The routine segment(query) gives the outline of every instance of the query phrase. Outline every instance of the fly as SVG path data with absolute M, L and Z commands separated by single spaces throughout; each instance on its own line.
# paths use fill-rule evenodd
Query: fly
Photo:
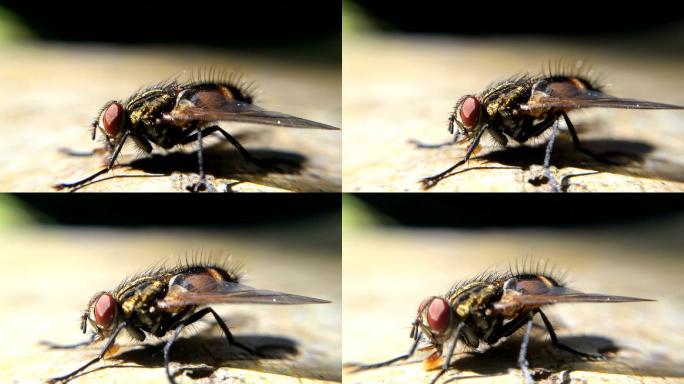
M 581 144 L 576 131 L 567 114 L 572 110 L 586 108 L 653 109 L 684 109 L 682 106 L 632 99 L 620 98 L 606 94 L 599 83 L 585 75 L 569 74 L 551 74 L 550 69 L 548 75 L 535 75 L 523 74 L 491 85 L 478 95 L 465 95 L 458 100 L 449 118 L 448 131 L 456 136 L 451 143 L 468 143 L 464 158 L 441 173 L 422 179 L 422 185 L 425 190 L 431 188 L 469 160 L 470 156 L 477 151 L 482 136 L 486 132 L 499 144 L 505 147 L 511 139 L 521 144 L 551 129 L 551 134 L 547 142 L 543 167 L 545 177 L 549 180 L 554 191 L 559 191 L 558 183 L 551 176 L 549 169 L 552 150 L 558 131 L 558 122 L 562 118 L 566 124 L 576 150 L 604 163 L 615 164 L 604 156 L 592 152 Z M 420 147 L 438 147 L 443 145 L 427 145 L 419 144 Z M 579 72 L 586 72 L 579 62 Z
M 236 341 L 233 337 L 227 325 L 209 304 L 264 304 L 283 305 L 329 303 L 325 300 L 275 291 L 257 289 L 241 284 L 238 271 L 207 263 L 191 263 L 170 268 L 160 267 L 125 279 L 115 290 L 96 293 L 90 300 L 81 318 L 81 330 L 86 333 L 88 325 L 94 330 L 91 342 L 107 339 L 104 347 L 98 355 L 77 369 L 65 375 L 50 379 L 52 383 L 68 381 L 88 367 L 103 358 L 109 349 L 113 347 L 117 337 L 124 330 L 133 338 L 142 342 L 149 336 L 162 337 L 170 333 L 171 335 L 164 347 L 164 361 L 168 382 L 175 384 L 169 368 L 169 355 L 171 347 L 183 329 L 209 314 L 213 316 L 225 335 L 229 345 L 239 348 L 254 356 L 261 356 L 257 351 Z M 87 342 L 61 348 L 71 348 L 91 343 Z
M 332 126 L 278 112 L 265 110 L 253 104 L 254 98 L 249 86 L 229 75 L 225 81 L 194 81 L 184 82 L 172 81 L 158 84 L 135 93 L 125 101 L 112 100 L 105 104 L 92 124 L 92 139 L 94 140 L 98 131 L 103 135 L 104 147 L 87 154 L 106 153 L 107 166 L 94 174 L 76 182 L 58 184 L 54 188 L 74 190 L 108 172 L 113 168 L 122 148 L 126 142 L 132 141 L 141 152 L 150 154 L 154 145 L 166 150 L 196 142 L 198 143 L 199 183 L 195 185 L 195 191 L 205 188 L 211 190 L 212 186 L 207 183 L 204 168 L 202 138 L 218 132 L 235 147 L 243 158 L 248 162 L 264 167 L 263 163 L 254 157 L 229 133 L 216 124 L 221 121 L 250 123 L 292 128 L 340 130 Z M 66 151 L 74 156 L 83 154 Z
M 421 302 L 410 335 L 414 342 L 409 353 L 380 363 L 356 366 L 355 371 L 384 367 L 409 358 L 414 355 L 421 341 L 428 345 L 423 349 L 434 350 L 426 362 L 433 363 L 439 360 L 444 352 L 444 347 L 449 343 L 449 348 L 439 372 L 430 383 L 434 384 L 448 369 L 456 347 L 459 342 L 470 348 L 477 348 L 481 343 L 493 345 L 525 326 L 525 331 L 518 361 L 526 383 L 533 383 L 528 367 L 526 354 L 534 316 L 539 315 L 550 337 L 553 346 L 587 359 L 603 359 L 603 355 L 594 355 L 581 352 L 559 342 L 551 323 L 542 310 L 546 306 L 559 303 L 610 303 L 652 301 L 648 299 L 581 292 L 567 287 L 556 278 L 544 272 L 525 272 L 512 269 L 506 273 L 486 272 L 472 279 L 457 283 L 443 296 L 431 296 Z

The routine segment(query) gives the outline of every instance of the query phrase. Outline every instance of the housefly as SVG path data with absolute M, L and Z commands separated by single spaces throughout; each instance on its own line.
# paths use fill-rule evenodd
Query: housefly
M 653 109 L 684 109 L 682 106 L 617 97 L 606 94 L 597 80 L 590 78 L 588 70 L 579 63 L 575 74 L 570 70 L 559 70 L 540 75 L 522 74 L 491 85 L 478 95 L 465 95 L 458 100 L 449 118 L 448 131 L 456 136 L 451 143 L 468 143 L 466 152 L 462 160 L 440 173 L 422 180 L 423 189 L 429 189 L 468 161 L 471 155 L 477 151 L 483 134 L 487 133 L 499 144 L 505 147 L 511 139 L 521 144 L 551 129 L 551 134 L 547 142 L 543 167 L 545 177 L 550 180 L 553 191 L 559 191 L 557 182 L 551 176 L 549 169 L 552 150 L 558 131 L 558 121 L 563 119 L 571 136 L 575 150 L 585 154 L 600 162 L 614 164 L 603 155 L 593 153 L 581 144 L 576 131 L 567 114 L 572 110 L 586 108 Z M 438 147 L 442 145 L 418 145 L 422 147 Z
M 144 341 L 147 336 L 160 337 L 171 334 L 163 349 L 166 373 L 169 383 L 176 383 L 169 368 L 169 355 L 171 347 L 183 329 L 209 314 L 213 316 L 225 335 L 229 345 L 239 348 L 254 356 L 261 356 L 258 352 L 234 339 L 227 325 L 209 304 L 261 304 L 284 305 L 330 303 L 325 300 L 275 291 L 256 289 L 242 284 L 238 269 L 228 269 L 215 264 L 193 262 L 170 268 L 158 267 L 126 279 L 115 290 L 98 292 L 89 301 L 81 319 L 81 329 L 85 334 L 89 324 L 93 331 L 92 342 L 107 339 L 104 347 L 98 355 L 77 369 L 62 376 L 50 379 L 52 383 L 68 381 L 88 367 L 104 357 L 108 350 L 113 347 L 117 337 L 124 329 L 133 339 Z M 77 344 L 66 348 L 80 346 Z
M 421 342 L 427 344 L 425 349 L 434 351 L 428 358 L 427 363 L 438 361 L 444 353 L 444 346 L 450 344 L 440 371 L 430 383 L 434 384 L 448 369 L 456 347 L 459 342 L 469 348 L 476 349 L 480 344 L 493 345 L 525 326 L 525 331 L 518 361 L 526 383 L 532 383 L 526 358 L 526 354 L 534 316 L 538 315 L 542 320 L 554 347 L 558 348 L 587 359 L 603 359 L 602 355 L 593 355 L 578 351 L 558 341 L 556 334 L 550 321 L 541 309 L 547 305 L 562 303 L 610 303 L 652 301 L 648 299 L 581 292 L 567 287 L 559 280 L 544 271 L 537 265 L 538 272 L 527 272 L 511 269 L 507 272 L 486 272 L 474 278 L 457 283 L 444 296 L 431 296 L 422 301 L 418 307 L 416 318 L 412 325 L 410 336 L 414 341 L 409 353 L 379 363 L 355 366 L 356 371 L 383 367 L 412 357 Z
M 113 100 L 105 104 L 92 124 L 92 140 L 99 130 L 103 138 L 104 147 L 91 153 L 106 153 L 107 166 L 99 171 L 79 181 L 55 185 L 57 189 L 73 189 L 78 188 L 104 174 L 113 168 L 122 148 L 126 142 L 132 141 L 141 152 L 150 154 L 154 145 L 166 150 L 194 142 L 198 143 L 199 176 L 200 180 L 195 189 L 205 188 L 212 189 L 206 181 L 204 168 L 202 138 L 218 132 L 234 146 L 246 161 L 264 167 L 268 167 L 253 156 L 231 135 L 216 123 L 223 121 L 270 125 L 279 127 L 340 130 L 332 126 L 278 112 L 265 110 L 255 105 L 251 87 L 238 80 L 232 75 L 221 81 L 208 81 L 196 80 L 181 82 L 175 80 L 161 83 L 137 92 L 124 101 Z

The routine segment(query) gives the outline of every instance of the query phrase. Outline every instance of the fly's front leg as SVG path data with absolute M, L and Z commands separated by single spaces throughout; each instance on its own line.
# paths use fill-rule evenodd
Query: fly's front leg
M 106 353 L 111 347 L 114 343 L 116 338 L 121 331 L 126 327 L 126 322 L 121 322 L 114 331 L 102 350 L 97 356 L 79 368 L 75 370 L 68 374 L 58 377 L 52 378 L 47 381 L 50 383 L 65 383 L 70 380 L 76 375 L 91 365 L 100 360 L 104 357 Z
M 97 155 L 103 155 L 109 151 L 110 149 L 106 147 L 95 148 L 95 149 L 88 151 L 78 151 L 63 147 L 59 147 L 58 151 L 68 156 L 77 157 L 91 157 Z
M 483 134 L 487 129 L 488 125 L 484 124 L 480 129 L 472 140 L 466 151 L 466 153 L 463 159 L 444 171 L 436 175 L 422 179 L 422 186 L 424 190 L 431 188 L 444 178 L 448 177 L 453 170 L 459 167 L 467 162 L 477 146 L 478 146 L 481 138 Z
M 81 342 L 70 344 L 58 344 L 48 341 L 41 341 L 40 344 L 45 346 L 51 349 L 74 349 L 91 344 L 97 340 L 97 336 L 94 332 L 89 339 Z
M 457 344 L 459 335 L 465 323 L 464 322 L 460 322 L 456 329 L 452 338 L 452 343 L 446 356 L 444 362 L 440 371 L 433 379 L 430 384 L 435 384 L 442 375 L 447 372 L 451 363 L 452 358 Z
M 356 372 L 370 369 L 374 369 L 383 367 L 391 365 L 397 362 L 409 359 L 410 357 L 414 355 L 420 340 L 420 337 L 417 337 L 414 343 L 408 353 L 382 362 L 371 364 L 363 365 L 359 365 L 353 366 L 354 368 L 351 372 Z
M 81 180 L 71 183 L 63 183 L 55 185 L 54 188 L 59 190 L 64 189 L 71 189 L 71 193 L 85 184 L 110 171 L 114 167 L 115 162 L 118 157 L 123 146 L 130 134 L 130 131 L 127 130 L 124 134 L 115 148 L 107 167 Z
M 416 139 L 409 139 L 409 143 L 416 146 L 417 148 L 424 149 L 436 149 L 441 148 L 446 146 L 450 146 L 455 144 L 459 142 L 458 141 L 456 137 L 455 138 L 444 142 L 435 144 L 425 143 Z

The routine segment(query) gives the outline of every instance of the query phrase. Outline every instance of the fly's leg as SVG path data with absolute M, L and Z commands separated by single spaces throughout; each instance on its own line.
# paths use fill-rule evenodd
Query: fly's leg
M 220 132 L 238 151 L 245 160 L 249 162 L 255 163 L 259 162 L 239 143 L 239 141 L 218 126 L 211 126 L 202 129 L 202 135 L 205 137 L 216 132 Z M 192 143 L 198 140 L 198 138 L 196 135 L 190 134 L 180 141 L 181 145 Z
M 446 141 L 442 143 L 434 144 L 425 143 L 416 139 L 409 139 L 409 143 L 414 145 L 418 148 L 425 149 L 436 149 L 444 147 L 453 145 L 457 143 L 457 141 L 454 137 L 454 139 Z
M 259 357 L 263 357 L 253 349 L 238 342 L 234 338 L 228 327 L 221 317 L 211 308 L 207 307 L 195 313 L 189 317 L 183 322 L 185 325 L 189 325 L 197 321 L 209 313 L 211 313 L 214 317 L 219 326 L 222 330 L 225 335 L 229 345 L 237 347 L 250 354 Z
M 230 331 L 228 327 L 221 317 L 211 308 L 206 308 L 197 313 L 203 312 L 201 311 L 211 312 L 219 326 L 222 330 L 230 346 L 231 345 L 237 347 L 243 350 L 252 355 L 259 357 L 264 357 L 255 350 L 236 341 Z
M 494 344 L 502 338 L 508 337 L 514 333 L 522 327 L 526 323 L 529 318 L 529 314 L 521 314 L 505 324 L 499 329 L 494 331 L 489 337 L 486 341 L 490 344 Z
M 211 126 L 203 129 L 203 133 L 205 137 L 210 134 L 217 132 L 221 133 L 224 137 L 227 140 L 234 146 L 245 161 L 249 162 L 261 167 L 267 167 L 264 162 L 257 159 L 250 154 L 240 143 L 237 139 L 218 126 Z M 196 136 L 192 135 L 185 138 L 180 144 L 187 144 L 196 141 Z
M 203 148 L 202 129 L 198 129 L 197 132 L 196 137 L 198 144 L 198 152 L 199 175 L 199 179 L 198 183 L 193 186 L 193 192 L 198 192 L 203 189 L 204 189 L 210 192 L 215 192 L 215 190 L 211 184 L 206 180 L 206 175 L 204 167 Z
M 529 365 L 526 358 L 527 351 L 533 322 L 531 316 L 527 323 L 525 333 L 521 345 L 518 359 L 518 363 L 520 368 L 522 372 L 523 377 L 526 384 L 533 384 L 533 380 L 529 371 Z
M 550 170 L 550 166 L 551 156 L 553 148 L 558 132 L 558 121 L 555 121 L 552 126 L 551 135 L 548 140 L 545 152 L 543 167 L 543 172 L 544 176 L 548 179 L 551 185 L 552 192 L 560 192 L 560 188 L 558 183 L 556 179 L 551 174 Z
M 477 146 L 478 146 L 480 140 L 488 125 L 484 124 L 477 133 L 467 148 L 466 153 L 463 159 L 451 167 L 440 173 L 436 175 L 422 179 L 421 181 L 423 189 L 428 189 L 434 186 L 440 181 L 445 178 L 449 176 L 452 171 L 467 162 Z
M 114 343 L 116 338 L 121 331 L 126 327 L 126 322 L 121 322 L 114 331 L 102 350 L 97 356 L 79 368 L 75 370 L 68 374 L 58 377 L 52 378 L 47 381 L 50 383 L 65 383 L 70 380 L 76 375 L 91 365 L 100 360 L 104 357 L 106 353 Z
M 445 374 L 449 368 L 458 340 L 459 335 L 465 323 L 464 322 L 460 322 L 456 329 L 452 338 L 452 343 L 446 356 L 444 362 L 440 371 L 433 379 L 429 384 L 435 384 L 441 376 Z
M 420 337 L 418 337 L 407 354 L 401 355 L 391 359 L 381 362 L 372 364 L 362 365 L 355 366 L 352 372 L 356 372 L 370 369 L 374 369 L 383 367 L 388 366 L 400 361 L 406 360 L 413 356 L 416 350 L 420 340 Z
M 189 133 L 191 134 L 189 134 L 182 139 L 179 143 L 180 145 L 184 145 L 188 144 L 193 143 L 198 140 L 198 139 L 197 135 L 192 132 Z M 217 126 L 211 126 L 202 129 L 202 137 L 206 137 L 216 132 L 218 128 Z
M 46 346 L 51 349 L 73 349 L 92 344 L 97 338 L 97 336 L 94 332 L 89 339 L 81 342 L 70 344 L 57 344 L 47 341 L 41 341 L 40 344 Z
M 614 165 L 618 165 L 620 164 L 609 160 L 603 155 L 596 154 L 581 145 L 578 136 L 574 127 L 571 122 L 566 113 L 562 113 L 563 117 L 565 121 L 572 138 L 574 149 L 589 156 L 596 161 L 607 164 Z
M 185 323 L 181 323 L 175 328 L 173 333 L 170 339 L 166 343 L 163 349 L 163 353 L 165 369 L 168 380 L 170 384 L 176 384 L 175 380 L 171 374 L 169 366 L 170 362 L 169 356 L 171 347 L 173 343 L 174 343 L 181 332 L 187 324 Z
M 212 308 L 205 308 L 193 314 L 177 326 L 176 327 L 171 337 L 165 345 L 163 350 L 164 354 L 164 361 L 167 378 L 171 384 L 176 384 L 176 382 L 171 374 L 169 364 L 170 364 L 170 360 L 169 356 L 171 347 L 181 332 L 185 327 L 194 323 L 209 313 L 211 313 L 225 334 L 228 341 L 229 345 L 235 346 L 255 356 L 261 356 L 256 351 L 236 341 L 235 341 L 226 324 Z
M 566 345 L 559 342 L 550 321 L 546 316 L 540 309 L 535 312 L 539 313 L 549 334 L 552 343 L 555 347 L 566 351 L 581 357 L 592 360 L 603 360 L 605 356 L 589 354 L 574 349 Z
M 105 150 L 106 152 L 106 148 L 99 148 L 88 151 L 80 151 L 74 150 L 67 148 L 62 147 L 58 149 L 59 152 L 72 157 L 91 157 L 96 155 L 97 154 L 102 154 Z
M 112 156 L 109 162 L 107 167 L 101 170 L 90 176 L 78 181 L 71 183 L 63 183 L 55 185 L 54 188 L 60 190 L 65 188 L 72 189 L 71 192 L 72 192 L 79 187 L 110 171 L 113 167 L 116 161 L 125 142 L 130 135 L 130 131 L 126 131 L 124 135 L 115 148 Z

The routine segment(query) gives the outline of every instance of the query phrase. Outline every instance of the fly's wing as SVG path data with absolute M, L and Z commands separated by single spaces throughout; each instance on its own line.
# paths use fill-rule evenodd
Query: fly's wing
M 556 81 L 547 81 L 543 80 L 537 83 L 533 88 L 531 96 L 527 104 L 522 104 L 521 109 L 532 111 L 552 108 L 565 109 L 588 108 L 608 108 L 631 109 L 684 109 L 682 106 L 654 102 L 634 99 L 628 99 L 615 97 L 596 90 L 589 90 L 580 80 L 569 78 Z
M 548 279 L 544 277 L 533 276 L 528 278 L 516 278 L 513 284 L 505 289 L 501 300 L 493 305 L 495 311 L 501 313 L 513 313 L 521 309 L 528 310 L 551 304 L 564 303 L 613 303 L 630 302 L 653 301 L 649 299 L 593 293 L 585 293 L 572 289 L 554 284 Z
M 202 272 L 178 275 L 169 281 L 169 288 L 165 297 L 157 302 L 158 307 L 164 309 L 175 308 L 190 305 L 201 305 L 227 303 L 240 304 L 263 304 L 282 305 L 330 303 L 326 300 L 274 291 L 257 289 L 235 282 L 225 281 L 210 270 Z
M 163 116 L 165 120 L 176 124 L 197 121 L 209 122 L 216 121 L 231 121 L 278 126 L 282 127 L 339 130 L 339 128 L 325 124 L 277 112 L 265 110 L 255 105 L 242 101 L 237 100 L 220 88 L 201 90 L 185 90 L 178 97 L 175 108 Z

